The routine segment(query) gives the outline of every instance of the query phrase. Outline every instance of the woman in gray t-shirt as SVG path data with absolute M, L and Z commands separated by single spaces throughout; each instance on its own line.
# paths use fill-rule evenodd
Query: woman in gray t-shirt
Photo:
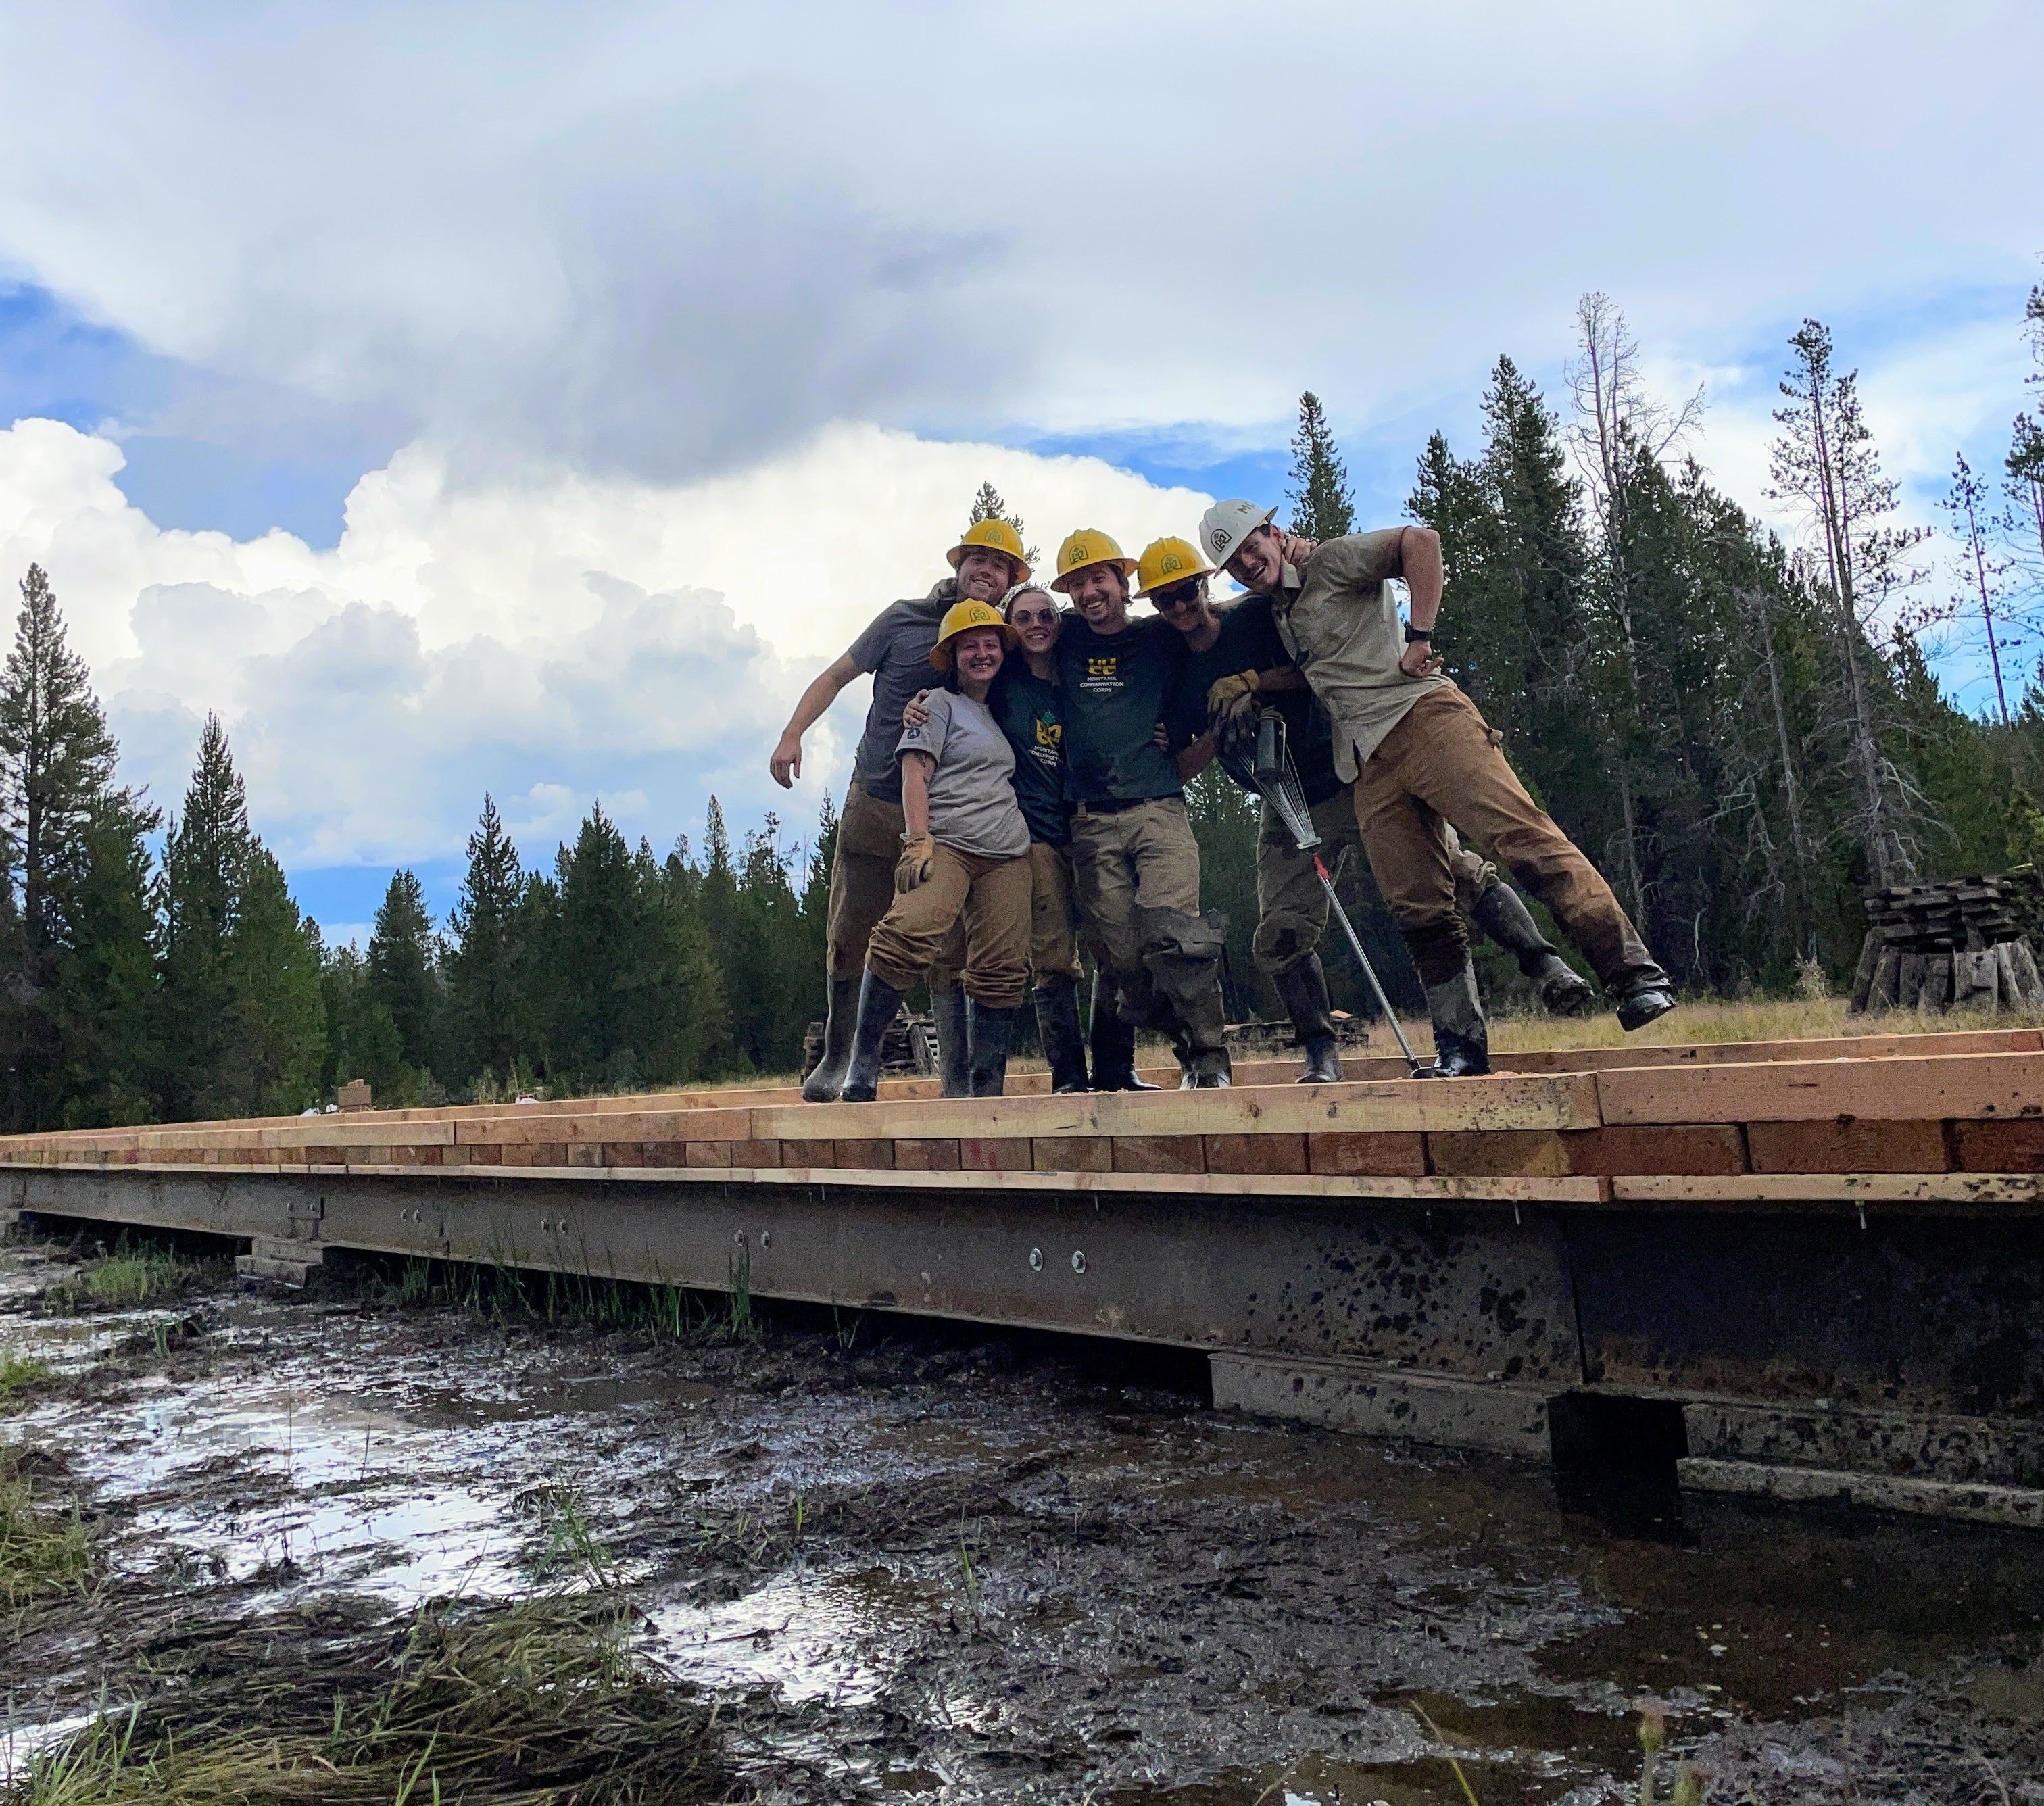
M 963 976 L 970 1094 L 1001 1095 L 1012 1030 L 1027 987 L 1032 893 L 1028 830 L 1013 791 L 1014 751 L 987 707 L 988 692 L 1015 637 L 998 610 L 981 601 L 960 601 L 947 612 L 929 659 L 947 678 L 924 703 L 925 719 L 904 731 L 897 746 L 906 832 L 895 874 L 896 897 L 869 939 L 854 1048 L 841 1098 L 870 1101 L 876 1093 L 882 1041 L 907 992 L 932 963 L 953 924 L 962 920 L 967 949 Z

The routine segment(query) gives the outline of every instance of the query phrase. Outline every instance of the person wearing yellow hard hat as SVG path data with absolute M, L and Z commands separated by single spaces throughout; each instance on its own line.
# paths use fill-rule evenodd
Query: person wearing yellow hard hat
M 1076 614 L 1060 635 L 1056 651 L 1064 702 L 1067 788 L 1074 802 L 1074 872 L 1081 911 L 1092 927 L 1119 989 L 1114 1064 L 1104 1078 L 1097 1052 L 1095 1089 L 1134 1086 L 1134 1030 L 1147 1025 L 1172 1034 L 1185 1088 L 1224 1087 L 1231 1079 L 1218 969 L 1223 938 L 1201 912 L 1199 855 L 1177 770 L 1156 736 L 1185 655 L 1180 639 L 1162 620 L 1129 618 L 1129 578 L 1139 568 L 1108 534 L 1082 528 L 1059 546 L 1052 587 L 1071 598 Z
M 805 689 L 769 761 L 773 780 L 788 788 L 801 773 L 802 737 L 857 677 L 870 674 L 873 694 L 839 822 L 831 875 L 826 937 L 829 997 L 822 1058 L 805 1078 L 802 1095 L 811 1102 L 836 1097 L 847 1069 L 868 936 L 893 897 L 893 867 L 903 828 L 901 774 L 894 758 L 904 705 L 929 680 L 929 658 L 945 611 L 961 599 L 993 604 L 1031 574 L 1028 559 L 1016 528 L 1005 519 L 993 518 L 973 522 L 946 555 L 955 574 L 938 582 L 925 597 L 897 601 L 881 611 L 849 647 Z M 932 992 L 940 1059 L 948 1093 L 963 1090 L 964 1001 L 955 989 Z
M 1324 862 L 1338 868 L 1362 847 L 1348 784 L 1335 772 L 1330 723 L 1278 636 L 1268 598 L 1251 594 L 1220 605 L 1209 597 L 1210 569 L 1197 550 L 1182 540 L 1160 540 L 1142 555 L 1139 594 L 1183 636 L 1188 658 L 1170 701 L 1168 736 L 1179 774 L 1188 782 L 1216 758 L 1225 775 L 1259 797 L 1250 752 L 1256 718 L 1266 709 L 1278 712 Z M 1304 1062 L 1300 1082 L 1334 1082 L 1342 1078 L 1332 1007 L 1319 948 L 1328 921 L 1328 906 L 1310 850 L 1304 851 L 1268 802 L 1261 804 L 1254 861 L 1258 909 L 1252 955 L 1290 1018 Z M 1557 955 L 1495 866 L 1450 840 L 1458 906 L 1515 955 L 1551 1010 L 1572 1013 L 1590 989 Z
M 905 822 L 893 876 L 893 897 L 868 938 L 851 1050 L 839 1097 L 847 1101 L 875 1097 L 883 1043 L 907 993 L 937 959 L 955 924 L 963 923 L 966 959 L 959 986 L 966 997 L 968 1093 L 1001 1096 L 1013 1031 L 1028 982 L 1032 893 L 1029 832 L 1014 790 L 1015 753 L 987 701 L 1016 636 L 998 608 L 985 601 L 961 600 L 946 610 L 928 659 L 947 680 L 922 700 L 920 723 L 901 728 L 896 739 Z
M 1335 772 L 1350 785 L 1354 812 L 1370 865 L 1424 985 L 1435 1027 L 1438 1070 L 1449 1074 L 1488 1071 L 1487 1031 L 1447 843 L 1438 820 L 1485 847 L 1548 909 L 1592 966 L 1627 1032 L 1642 1028 L 1676 1007 L 1672 986 L 1602 875 L 1523 787 L 1477 708 L 1448 677 L 1432 644 L 1445 587 L 1439 535 L 1414 525 L 1317 541 L 1276 528 L 1270 511 L 1243 501 L 1223 501 L 1208 509 L 1199 528 L 1204 551 L 1247 590 L 1268 598 L 1282 644 L 1306 674 L 1331 723 Z M 1406 590 L 1409 618 L 1400 623 L 1393 579 Z

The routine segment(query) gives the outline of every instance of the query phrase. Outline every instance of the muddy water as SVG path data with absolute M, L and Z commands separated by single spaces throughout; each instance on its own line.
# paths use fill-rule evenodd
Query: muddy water
M 495 1600 L 547 1585 L 620 1585 L 639 1605 L 638 1653 L 683 1685 L 732 1701 L 745 1773 L 766 1798 L 1162 1802 L 1199 1806 L 1462 1800 L 1460 1769 L 1481 1803 L 1614 1800 L 1637 1781 L 1636 1701 L 1667 1702 L 1670 1751 L 1710 1770 L 1713 1800 L 2044 1800 L 2044 1539 L 1902 1520 L 1831 1520 L 1691 1500 L 1679 1543 L 1633 1540 L 1563 1508 L 1538 1470 L 1216 1415 L 1192 1389 L 1197 1372 L 1134 1371 L 1127 1356 L 957 1336 L 869 1316 L 846 1339 L 784 1321 L 755 1344 L 687 1346 L 384 1302 L 373 1285 L 285 1300 L 217 1288 L 163 1312 L 71 1318 L 33 1315 L 34 1295 L 59 1269 L 19 1248 L 0 1255 L 0 1346 L 44 1354 L 62 1376 L 0 1430 L 68 1466 L 109 1536 L 112 1574 L 98 1600 L 9 1640 L 6 1676 L 15 1753 L 91 1704 L 148 1686 L 136 1651 L 168 1626 L 292 1609 L 345 1593 L 398 1608 L 449 1593 Z

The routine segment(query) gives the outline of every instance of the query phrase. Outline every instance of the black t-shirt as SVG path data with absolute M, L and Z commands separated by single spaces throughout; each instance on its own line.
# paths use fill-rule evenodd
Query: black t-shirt
M 1062 695 L 1067 797 L 1076 801 L 1094 802 L 1178 796 L 1183 790 L 1169 755 L 1154 743 L 1156 724 L 1166 720 L 1168 698 L 1185 656 L 1181 637 L 1163 621 L 1153 616 L 1132 622 L 1117 635 L 1097 635 L 1074 610 L 1063 615 L 1056 650 Z
M 988 698 L 990 710 L 1015 751 L 1014 790 L 1032 841 L 1061 847 L 1070 842 L 1072 805 L 1065 795 L 1062 693 L 1058 684 L 1035 677 L 1019 651 L 1014 651 L 997 678 Z
M 1174 751 L 1181 750 L 1207 730 L 1207 694 L 1214 682 L 1229 674 L 1289 667 L 1293 663 L 1275 627 L 1269 598 L 1251 595 L 1218 610 L 1220 631 L 1213 644 L 1201 652 L 1186 648 L 1184 664 L 1171 691 L 1167 719 Z M 1308 689 L 1301 688 L 1259 694 L 1259 705 L 1275 706 L 1285 719 L 1288 745 L 1308 804 L 1317 805 L 1345 787 L 1335 770 L 1331 724 Z M 1254 790 L 1247 761 L 1221 756 L 1219 761 L 1229 776 L 1244 789 Z

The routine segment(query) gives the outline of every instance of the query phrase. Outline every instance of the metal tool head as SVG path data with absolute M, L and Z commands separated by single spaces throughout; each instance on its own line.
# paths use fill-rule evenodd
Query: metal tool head
M 1276 709 L 1266 709 L 1260 713 L 1252 773 L 1256 789 L 1278 817 L 1301 852 L 1310 851 L 1322 843 L 1289 751 L 1284 718 Z

